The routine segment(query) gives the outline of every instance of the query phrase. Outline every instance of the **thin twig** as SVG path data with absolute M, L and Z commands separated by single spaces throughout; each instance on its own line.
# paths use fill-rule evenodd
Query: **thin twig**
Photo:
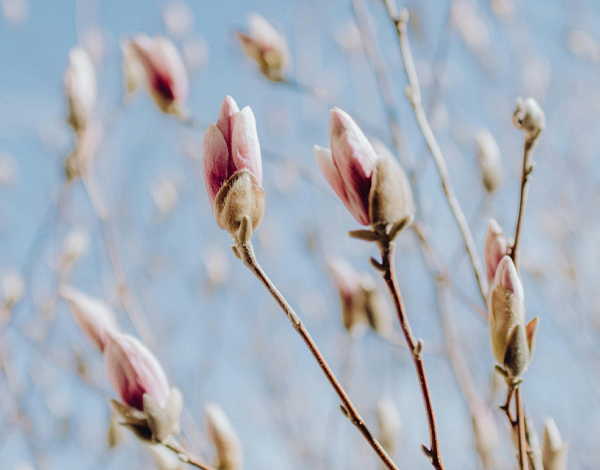
M 413 107 L 417 121 L 437 166 L 442 182 L 442 186 L 448 202 L 461 232 L 474 272 L 482 298 L 485 304 L 488 287 L 487 280 L 483 273 L 482 267 L 473 238 L 466 219 L 454 192 L 447 167 L 441 150 L 429 123 L 422 105 L 420 87 L 409 44 L 407 32 L 408 11 L 404 9 L 399 15 L 394 0 L 385 0 L 389 15 L 396 27 L 406 72 L 410 86 L 406 90 L 407 96 Z
M 199 468 L 203 470 L 215 470 L 214 468 L 203 462 L 187 450 L 182 446 L 174 439 L 170 439 L 165 443 L 163 444 L 166 448 L 171 450 L 176 453 L 179 459 L 183 462 L 195 467 Z
M 398 470 L 397 467 L 370 431 L 326 361 L 301 320 L 270 280 L 260 266 L 255 256 L 251 241 L 238 244 L 235 248 L 246 266 L 252 271 L 268 290 L 288 317 L 295 329 L 305 342 L 314 357 L 342 403 L 341 408 L 344 415 L 356 426 L 387 468 L 391 470 Z
M 527 442 L 526 442 L 524 414 L 521 390 L 519 385 L 516 390 L 515 397 L 516 414 L 517 420 L 518 442 L 519 464 L 521 470 L 528 470 L 528 456 L 526 448 Z
M 516 268 L 518 270 L 519 265 L 518 263 L 519 259 L 517 253 L 518 245 L 520 238 L 522 222 L 524 216 L 530 182 L 530 176 L 533 170 L 532 158 L 533 150 L 535 143 L 535 139 L 526 139 L 524 148 L 523 167 L 522 173 L 520 198 L 519 211 L 514 241 L 511 254 L 513 260 Z
M 401 327 L 412 356 L 418 376 L 426 412 L 430 436 L 430 447 L 428 448 L 422 443 L 422 450 L 428 457 L 433 466 L 438 470 L 444 470 L 441 458 L 434 412 L 424 367 L 422 350 L 423 340 L 417 340 L 413 334 L 406 314 L 405 309 L 395 273 L 394 262 L 394 258 L 395 242 L 386 239 L 380 245 L 382 256 L 381 271 L 395 305 Z

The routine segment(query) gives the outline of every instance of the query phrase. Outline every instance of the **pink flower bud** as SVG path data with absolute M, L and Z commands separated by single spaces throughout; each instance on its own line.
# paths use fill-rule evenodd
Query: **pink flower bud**
M 502 365 L 507 377 L 514 379 L 522 375 L 526 370 L 533 354 L 535 334 L 539 321 L 538 316 L 525 325 L 525 318 L 524 291 L 514 264 L 510 256 L 505 255 L 501 260 L 497 268 L 493 282 L 490 288 L 489 307 L 489 322 L 492 350 L 497 361 Z
M 494 279 L 496 271 L 502 257 L 508 254 L 508 244 L 502 230 L 497 222 L 493 219 L 491 219 L 489 225 L 484 248 L 484 256 L 486 267 L 488 280 L 490 282 Z
M 231 232 L 239 228 L 240 218 L 246 215 L 250 216 L 255 229 L 260 222 L 264 203 L 264 192 L 262 188 L 262 162 L 254 115 L 250 107 L 245 107 L 240 111 L 232 97 L 227 96 L 222 104 L 216 125 L 210 123 L 204 135 L 202 160 L 206 187 L 211 207 L 220 226 Z M 230 180 L 237 174 L 235 181 Z
M 165 374 L 160 364 L 148 349 L 141 342 L 129 335 L 111 331 L 106 337 L 104 353 L 106 367 L 109 379 L 114 389 L 126 405 L 144 411 L 143 396 L 147 393 L 162 409 L 166 406 L 170 393 L 169 385 Z
M 92 61 L 87 52 L 81 47 L 73 47 L 69 53 L 69 64 L 64 76 L 64 85 L 69 104 L 69 113 L 68 122 L 73 127 L 76 132 L 83 130 L 88 122 L 95 106 L 97 89 L 96 86 L 96 75 Z
M 69 286 L 60 288 L 59 295 L 65 299 L 70 303 L 75 320 L 86 335 L 96 344 L 100 351 L 104 351 L 107 339 L 110 332 L 117 332 L 120 330 L 114 314 L 108 305 L 101 301 L 90 297 L 80 291 Z
M 262 73 L 270 80 L 275 81 L 280 81 L 284 79 L 284 73 L 288 69 L 291 62 L 291 58 L 287 44 L 284 36 L 277 31 L 265 18 L 260 15 L 252 12 L 248 17 L 249 35 L 239 32 L 238 33 L 244 53 L 258 64 Z
M 131 72 L 139 69 L 135 61 L 142 65 L 145 73 L 144 78 L 150 93 L 156 104 L 164 113 L 182 116 L 184 113 L 189 89 L 187 73 L 181 56 L 173 43 L 169 39 L 162 37 L 151 38 L 145 35 L 139 35 L 136 39 L 123 46 L 126 62 L 126 71 L 129 71 L 128 82 L 135 79 L 135 74 Z M 128 83 L 128 89 L 135 88 L 134 83 Z
M 377 154 L 371 144 L 357 125 L 348 114 L 338 108 L 333 108 L 330 114 L 330 134 L 331 150 L 315 146 L 315 154 L 318 164 L 334 191 L 358 222 L 363 225 L 371 225 L 377 231 L 397 222 L 413 212 L 414 207 L 408 181 L 399 166 L 387 152 Z

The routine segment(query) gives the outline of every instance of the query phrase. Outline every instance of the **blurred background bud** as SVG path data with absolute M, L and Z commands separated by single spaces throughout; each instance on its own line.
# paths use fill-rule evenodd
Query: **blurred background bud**
M 397 441 L 399 440 L 402 426 L 402 422 L 398 408 L 392 399 L 387 397 L 378 401 L 377 408 L 378 436 L 378 440 L 382 446 L 390 456 L 393 456 L 396 446 Z
M 544 427 L 544 433 L 542 451 L 544 470 L 566 470 L 567 466 L 568 446 L 563 441 L 555 421 L 550 417 L 545 420 Z
M 2 285 L 6 307 L 10 308 L 22 298 L 25 292 L 25 282 L 23 277 L 18 271 L 12 270 L 7 270 L 2 273 Z
M 205 406 L 207 432 L 209 437 L 215 446 L 218 458 L 218 466 L 219 470 L 238 470 L 242 468 L 243 460 L 243 451 L 241 442 L 237 434 L 225 413 L 216 403 L 210 403 Z
M 491 194 L 499 187 L 502 182 L 503 178 L 502 162 L 500 150 L 498 145 L 492 134 L 487 129 L 483 128 L 477 132 L 476 138 L 478 149 L 478 161 L 482 176 L 482 183 L 487 192 Z

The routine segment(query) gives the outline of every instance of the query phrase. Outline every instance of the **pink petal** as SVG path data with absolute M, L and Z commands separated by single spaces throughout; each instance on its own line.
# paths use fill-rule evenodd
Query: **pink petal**
M 369 225 L 368 201 L 374 164 L 377 156 L 370 143 L 358 126 L 347 113 L 338 108 L 333 108 L 330 114 L 330 137 L 333 160 L 338 169 L 344 184 L 348 198 L 352 207 L 351 212 L 360 224 Z
M 229 153 L 226 142 L 220 130 L 215 125 L 211 123 L 205 132 L 203 140 L 203 154 L 202 161 L 205 183 L 211 207 L 214 211 L 215 198 L 222 185 L 230 176 L 228 169 L 229 161 Z
M 493 219 L 491 219 L 489 225 L 484 248 L 484 258 L 486 266 L 487 276 L 490 282 L 494 279 L 495 273 L 502 257 L 508 253 L 508 244 L 498 223 Z
M 505 255 L 501 260 L 498 266 L 495 277 L 494 284 L 500 284 L 507 290 L 512 293 L 519 302 L 524 305 L 524 294 L 523 287 L 513 262 L 509 255 Z
M 250 107 L 246 106 L 237 114 L 233 118 L 232 141 L 231 151 L 236 170 L 246 169 L 250 170 L 262 186 L 262 164 L 260 146 L 257 134 L 255 117 Z
M 112 333 L 108 337 L 104 354 L 106 367 L 110 382 L 125 404 L 143 411 L 143 396 L 146 392 L 156 401 L 158 405 L 164 408 L 167 402 L 170 392 L 169 385 L 165 373 L 157 360 L 147 348 L 136 339 L 126 334 Z
M 319 167 L 330 185 L 336 194 L 350 212 L 352 212 L 353 208 L 349 200 L 342 180 L 338 170 L 334 163 L 331 150 L 315 145 L 314 150 L 315 156 Z
M 157 45 L 162 55 L 162 59 L 171 82 L 171 91 L 174 100 L 178 103 L 184 103 L 188 98 L 189 88 L 187 72 L 182 58 L 179 52 L 171 40 L 163 37 L 156 38 Z
M 60 288 L 59 295 L 64 298 L 70 303 L 75 320 L 83 331 L 98 347 L 100 351 L 104 351 L 106 339 L 110 331 L 118 333 L 119 327 L 112 311 L 109 306 L 103 302 L 85 295 L 84 293 L 68 286 Z
M 239 112 L 239 109 L 235 101 L 231 96 L 227 95 L 223 101 L 220 110 L 217 122 L 217 126 L 221 132 L 229 148 L 231 148 L 231 131 L 232 133 L 231 116 L 234 114 Z

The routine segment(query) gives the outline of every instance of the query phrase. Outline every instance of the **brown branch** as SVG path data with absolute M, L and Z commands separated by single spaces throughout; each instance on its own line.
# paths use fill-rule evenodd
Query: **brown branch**
M 528 461 L 528 456 L 526 448 L 527 443 L 526 439 L 524 413 L 522 399 L 521 388 L 517 387 L 515 395 L 516 416 L 517 420 L 518 444 L 519 464 L 521 470 L 529 470 Z
M 403 9 L 402 14 L 398 13 L 394 0 L 385 0 L 389 15 L 396 27 L 405 68 L 409 83 L 406 92 L 408 98 L 412 105 L 417 121 L 437 166 L 445 195 L 464 239 L 465 247 L 470 258 L 482 299 L 485 304 L 488 287 L 487 280 L 483 273 L 482 267 L 473 238 L 466 219 L 454 192 L 444 157 L 429 123 L 422 105 L 420 87 L 409 44 L 407 33 L 408 10 Z
M 422 449 L 436 470 L 444 470 L 440 453 L 434 412 L 424 367 L 422 350 L 423 340 L 417 340 L 413 334 L 409 323 L 396 277 L 394 266 L 394 255 L 395 243 L 386 238 L 379 244 L 382 255 L 382 262 L 379 268 L 387 285 L 395 306 L 398 316 L 401 328 L 412 356 L 416 371 L 418 376 L 426 412 L 430 436 L 430 447 L 428 448 L 422 443 Z
M 171 450 L 176 453 L 179 460 L 190 465 L 203 470 L 215 470 L 214 468 L 203 462 L 198 458 L 192 454 L 182 446 L 174 439 L 170 439 L 165 443 L 163 443 L 164 447 Z
M 519 264 L 518 263 L 519 259 L 517 255 L 518 245 L 520 239 L 521 229 L 527 201 L 530 180 L 530 176 L 534 167 L 532 160 L 533 148 L 534 148 L 536 139 L 526 139 L 524 147 L 523 168 L 522 173 L 520 198 L 519 211 L 515 235 L 511 256 L 518 271 Z
M 391 470 L 398 470 L 395 464 L 369 430 L 367 426 L 329 366 L 301 320 L 270 280 L 260 266 L 255 256 L 251 241 L 234 246 L 234 249 L 247 267 L 257 276 L 282 309 L 317 361 L 323 372 L 338 396 L 342 403 L 341 408 L 343 414 L 356 426 L 387 468 Z

